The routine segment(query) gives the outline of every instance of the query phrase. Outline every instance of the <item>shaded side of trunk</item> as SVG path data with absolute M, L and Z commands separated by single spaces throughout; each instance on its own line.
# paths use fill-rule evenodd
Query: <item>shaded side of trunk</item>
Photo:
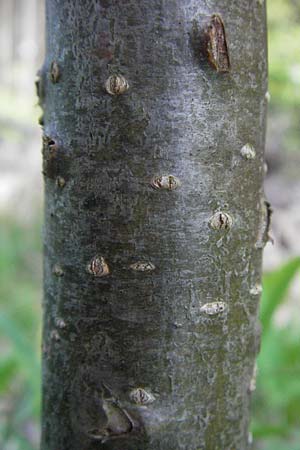
M 259 344 L 258 305 L 260 290 L 262 248 L 267 236 L 268 213 L 263 199 L 262 182 L 267 79 L 266 62 L 265 10 L 261 1 L 237 0 L 133 0 L 129 2 L 121 0 L 47 0 L 47 52 L 38 88 L 44 108 L 45 242 L 45 297 L 44 301 L 42 450 L 184 450 L 247 450 L 251 378 Z M 230 60 L 230 71 L 226 69 L 226 62 L 221 17 L 224 23 Z M 220 28 L 207 27 L 214 13 Z

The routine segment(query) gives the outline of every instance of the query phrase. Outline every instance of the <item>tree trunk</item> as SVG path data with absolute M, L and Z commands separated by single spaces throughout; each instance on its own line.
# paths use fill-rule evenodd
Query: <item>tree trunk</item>
M 43 170 L 45 181 L 45 297 L 44 301 L 42 450 L 205 450 L 244 450 L 249 448 L 248 433 L 251 379 L 259 344 L 258 305 L 260 289 L 262 248 L 267 238 L 269 212 L 263 198 L 263 161 L 267 88 L 265 9 L 263 1 L 229 0 L 46 0 L 47 51 L 38 86 L 40 101 L 44 108 Z

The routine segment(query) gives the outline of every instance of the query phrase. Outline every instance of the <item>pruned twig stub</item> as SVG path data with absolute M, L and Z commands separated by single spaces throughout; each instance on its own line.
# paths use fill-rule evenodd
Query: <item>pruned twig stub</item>
M 212 67 L 219 72 L 229 72 L 230 68 L 230 62 L 227 42 L 223 20 L 219 14 L 215 14 L 210 17 L 210 19 L 205 29 L 205 33 L 206 51 L 208 60 Z

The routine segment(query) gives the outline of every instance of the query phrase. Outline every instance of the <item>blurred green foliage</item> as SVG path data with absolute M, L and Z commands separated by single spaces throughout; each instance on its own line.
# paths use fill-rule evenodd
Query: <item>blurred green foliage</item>
M 270 150 L 274 147 L 281 151 L 299 151 L 300 147 L 300 129 L 299 125 L 300 107 L 300 53 L 299 49 L 300 37 L 300 0 L 267 0 L 268 24 L 269 79 L 269 91 L 271 95 L 271 101 L 269 107 L 269 129 L 268 138 Z
M 254 437 L 258 439 L 259 445 L 255 448 L 263 450 L 300 450 L 300 325 L 300 317 L 296 317 L 283 326 L 274 325 L 274 316 L 286 298 L 287 291 L 296 274 L 300 272 L 300 258 L 295 258 L 272 273 L 265 274 L 263 282 L 263 293 L 261 302 L 262 342 L 262 347 L 258 359 L 258 367 L 257 390 L 254 400 L 254 410 L 253 429 Z
M 41 297 L 41 258 L 40 227 L 31 225 L 26 229 L 8 221 L 0 225 L 0 296 L 1 302 L 0 325 L 0 399 L 0 450 L 23 450 L 37 448 L 38 430 L 38 419 L 40 408 L 40 345 L 41 315 L 40 311 Z
M 270 0 L 267 2 L 268 8 L 268 30 L 269 42 L 268 46 L 269 52 L 269 87 L 271 94 L 271 106 L 282 108 L 300 107 L 300 54 L 299 50 L 300 36 L 300 0 Z

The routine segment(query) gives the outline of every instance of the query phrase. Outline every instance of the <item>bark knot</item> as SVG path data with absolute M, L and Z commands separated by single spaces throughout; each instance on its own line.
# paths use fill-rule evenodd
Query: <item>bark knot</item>
M 142 388 L 139 388 L 141 387 L 133 389 L 130 393 L 130 400 L 139 405 L 145 405 L 150 404 L 154 402 L 155 398 L 152 393 L 148 392 Z
M 211 316 L 213 315 L 217 315 L 223 313 L 226 309 L 227 306 L 226 305 L 223 301 L 214 301 L 216 302 L 212 302 L 204 304 L 200 309 L 200 312 L 202 312 L 206 314 Z
M 50 78 L 51 82 L 55 84 L 56 83 L 59 81 L 60 75 L 60 71 L 58 63 L 56 61 L 52 61 L 50 69 Z
M 111 75 L 107 80 L 105 84 L 105 88 L 107 92 L 111 95 L 120 95 L 125 93 L 129 88 L 129 84 L 126 79 L 123 75 Z
M 212 67 L 218 72 L 222 72 L 224 73 L 229 72 L 230 68 L 230 62 L 227 43 L 224 24 L 222 19 L 219 14 L 215 14 L 211 16 L 209 21 L 204 31 L 205 40 L 206 44 L 206 51 L 208 60 Z
M 210 218 L 209 223 L 210 227 L 215 230 L 228 230 L 231 228 L 233 224 L 233 220 L 231 216 L 227 213 L 226 212 L 218 211 Z
M 55 264 L 52 271 L 54 275 L 58 277 L 62 277 L 64 274 L 64 272 L 62 268 L 59 264 Z
M 130 269 L 140 272 L 151 272 L 155 270 L 155 266 L 150 262 L 144 262 L 140 261 L 130 265 Z
M 88 272 L 96 277 L 102 277 L 106 276 L 110 274 L 110 270 L 108 265 L 104 258 L 104 257 L 96 255 L 97 256 L 94 256 L 90 262 L 87 267 Z
M 259 295 L 261 294 L 263 289 L 261 284 L 258 283 L 254 285 L 250 290 L 250 294 L 253 295 Z
M 122 409 L 118 404 L 111 400 L 102 399 L 101 404 L 101 408 L 103 411 L 105 418 L 105 420 L 103 424 L 97 428 L 89 430 L 87 434 L 92 438 L 96 440 L 100 440 L 103 443 L 112 438 L 121 437 L 128 434 L 134 429 L 133 422 L 130 417 L 126 410 Z
M 162 175 L 158 176 L 155 176 L 151 181 L 151 186 L 155 189 L 167 190 L 171 191 L 176 190 L 179 186 L 180 188 L 181 184 L 180 180 L 176 177 L 172 175 Z
M 242 157 L 248 160 L 252 160 L 255 159 L 256 155 L 255 149 L 254 148 L 251 144 L 247 143 L 241 148 L 240 152 Z
M 64 178 L 60 176 L 59 175 L 56 179 L 56 183 L 58 187 L 62 189 L 65 186 L 66 182 Z
M 271 219 L 273 211 L 271 206 L 269 202 L 262 198 L 261 203 L 261 211 L 262 209 L 260 224 L 259 222 L 259 227 L 258 231 L 257 240 L 255 244 L 255 248 L 258 249 L 262 249 L 269 241 L 273 243 L 275 242 L 270 234 L 271 220 Z

